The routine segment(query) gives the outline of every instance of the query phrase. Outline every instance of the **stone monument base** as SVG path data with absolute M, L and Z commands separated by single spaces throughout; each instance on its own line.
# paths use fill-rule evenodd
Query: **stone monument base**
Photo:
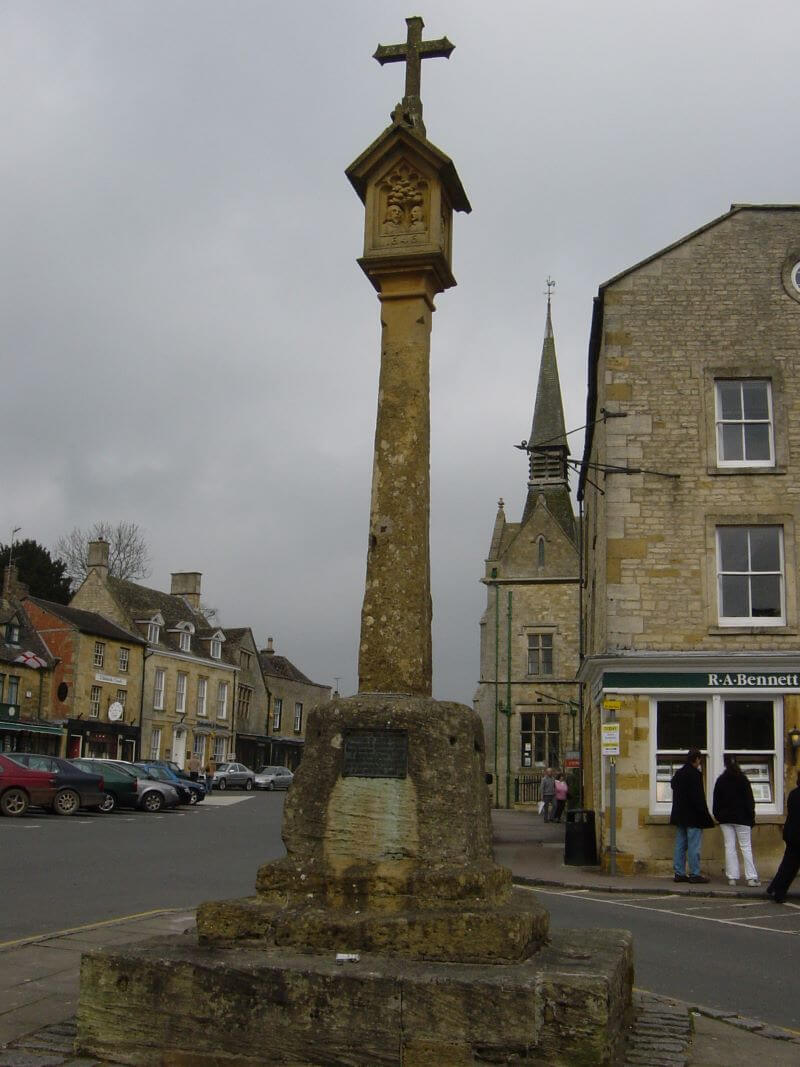
M 309 712 L 304 756 L 284 806 L 283 838 L 288 854 L 259 868 L 254 897 L 204 903 L 197 912 L 198 939 L 174 938 L 85 956 L 82 968 L 77 1047 L 83 1053 L 131 1064 L 205 1067 L 220 1064 L 455 1066 L 483 1062 L 581 1066 L 611 1063 L 629 1009 L 633 974 L 630 936 L 621 932 L 577 931 L 549 936 L 547 914 L 534 893 L 512 887 L 511 872 L 493 862 L 482 725 L 472 708 L 409 695 L 365 694 L 332 702 Z M 359 957 L 337 965 L 337 952 Z
M 384 1065 L 456 1067 L 479 1063 L 521 1063 L 552 1067 L 589 1067 L 613 1062 L 630 1005 L 633 970 L 631 934 L 621 931 L 556 931 L 549 942 L 525 962 L 494 965 L 439 963 L 363 954 L 358 961 L 337 965 L 334 955 L 307 955 L 287 947 L 198 944 L 186 937 L 156 939 L 138 945 L 89 953 L 83 957 L 76 1052 L 125 1064 L 200 1067 L 229 1063 L 239 1065 Z

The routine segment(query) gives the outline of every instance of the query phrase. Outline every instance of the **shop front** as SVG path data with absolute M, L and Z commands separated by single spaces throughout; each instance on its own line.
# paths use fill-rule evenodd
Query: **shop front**
M 66 726 L 67 738 L 66 754 L 69 759 L 78 757 L 116 759 L 132 761 L 138 757 L 140 728 L 123 722 L 100 722 L 94 723 L 81 719 L 69 719 Z
M 269 738 L 270 744 L 270 765 L 287 767 L 294 772 L 299 765 L 302 758 L 304 744 L 303 740 L 273 736 Z
M 767 874 L 773 871 L 783 852 L 781 833 L 787 792 L 794 786 L 796 749 L 791 745 L 792 730 L 800 724 L 800 662 L 797 657 L 754 654 L 750 656 L 694 658 L 689 670 L 679 658 L 655 668 L 651 661 L 637 657 L 638 662 L 626 660 L 625 669 L 596 662 L 585 671 L 591 697 L 587 744 L 591 752 L 589 793 L 597 810 L 603 866 L 610 867 L 610 849 L 615 846 L 616 868 L 621 873 L 644 871 L 667 874 L 672 868 L 673 831 L 669 824 L 672 796 L 670 781 L 691 747 L 700 749 L 707 802 L 711 810 L 714 783 L 724 768 L 725 756 L 734 756 L 751 783 L 756 804 L 756 826 L 753 832 L 754 853 Z M 717 828 L 703 833 L 703 867 L 714 876 L 720 873 L 724 854 L 721 832 Z M 618 753 L 603 754 L 603 733 L 608 737 L 610 723 L 618 723 Z M 612 819 L 616 830 L 616 842 L 612 842 Z
M 236 760 L 257 771 L 269 763 L 268 757 L 269 751 L 269 738 L 265 735 L 242 734 L 237 732 L 236 739 Z
M 0 752 L 9 754 L 15 752 L 30 752 L 51 755 L 62 755 L 65 730 L 61 723 L 38 719 L 34 720 L 28 719 L 19 719 L 20 705 L 0 704 Z

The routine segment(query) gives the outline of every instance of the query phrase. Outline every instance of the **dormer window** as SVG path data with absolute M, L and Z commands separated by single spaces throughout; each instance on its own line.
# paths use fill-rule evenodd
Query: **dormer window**
M 217 660 L 221 659 L 222 644 L 219 638 L 212 638 L 210 642 L 210 657 Z
M 191 634 L 186 631 L 182 631 L 179 636 L 179 646 L 181 651 L 186 652 L 191 652 Z
M 8 644 L 15 645 L 19 644 L 19 634 L 20 632 L 18 623 L 13 620 L 7 623 L 6 628 L 6 641 Z
M 160 637 L 160 626 L 154 622 L 150 622 L 148 625 L 147 639 L 149 644 L 158 644 Z

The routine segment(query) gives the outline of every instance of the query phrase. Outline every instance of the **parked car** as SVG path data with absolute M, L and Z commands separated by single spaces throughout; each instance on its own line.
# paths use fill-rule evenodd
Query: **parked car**
M 82 808 L 99 811 L 104 801 L 105 788 L 102 775 L 88 772 L 78 768 L 64 758 L 44 754 L 14 752 L 8 754 L 11 759 L 30 769 L 49 772 L 56 775 L 58 788 L 52 807 L 53 812 L 60 815 L 72 815 Z
M 170 784 L 177 790 L 180 803 L 194 805 L 202 801 L 206 794 L 205 786 L 200 782 L 181 776 L 168 765 L 158 764 L 152 764 L 146 761 L 136 761 L 135 766 L 140 767 L 158 780 Z
M 283 766 L 267 766 L 255 775 L 255 783 L 257 788 L 266 790 L 287 789 L 292 784 L 294 776 L 292 771 L 288 768 Z
M 239 787 L 249 791 L 253 790 L 255 786 L 255 773 L 241 763 L 226 762 L 218 765 L 213 777 L 213 788 L 221 790 L 231 787 Z
M 143 760 L 137 761 L 153 766 L 160 766 L 173 771 L 179 777 L 183 779 L 191 780 L 188 772 L 183 769 L 174 761 L 168 760 L 152 759 L 150 760 Z
M 15 817 L 23 815 L 30 805 L 51 808 L 58 788 L 56 776 L 49 772 L 30 769 L 5 756 L 0 756 L 0 813 L 6 816 Z
M 178 792 L 169 784 L 159 781 L 133 764 L 123 761 L 95 758 L 80 757 L 69 761 L 83 769 L 103 774 L 105 786 L 105 798 L 101 810 L 111 812 L 116 806 L 142 809 L 151 812 L 157 812 L 166 807 L 175 807 L 178 803 Z

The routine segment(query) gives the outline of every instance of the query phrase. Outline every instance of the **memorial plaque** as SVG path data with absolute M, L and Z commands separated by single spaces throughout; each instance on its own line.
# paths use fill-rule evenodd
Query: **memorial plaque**
M 405 778 L 407 774 L 408 740 L 407 732 L 401 730 L 359 729 L 345 731 L 342 777 L 352 776 L 374 778 Z

